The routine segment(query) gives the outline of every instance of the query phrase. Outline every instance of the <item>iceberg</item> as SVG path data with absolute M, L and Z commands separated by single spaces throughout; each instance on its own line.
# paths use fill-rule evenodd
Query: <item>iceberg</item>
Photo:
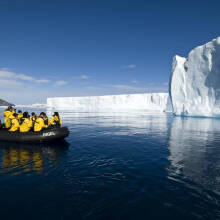
M 204 45 L 194 48 L 189 54 L 187 59 L 179 56 L 175 56 L 173 60 L 172 69 L 169 86 L 169 92 L 171 100 L 174 115 L 195 116 L 204 116 L 213 117 L 220 116 L 220 37 L 219 37 L 209 42 Z
M 36 103 L 35 104 L 27 105 L 17 105 L 14 107 L 19 108 L 47 108 L 47 105 L 46 104 Z
M 168 97 L 169 97 L 168 93 L 148 93 L 144 94 L 136 94 L 118 95 L 100 96 L 78 97 L 67 97 L 47 98 L 47 107 L 52 109 L 61 110 L 93 111 L 112 110 L 118 111 L 119 110 L 138 110 L 157 111 L 162 112 L 166 110 L 169 104 Z

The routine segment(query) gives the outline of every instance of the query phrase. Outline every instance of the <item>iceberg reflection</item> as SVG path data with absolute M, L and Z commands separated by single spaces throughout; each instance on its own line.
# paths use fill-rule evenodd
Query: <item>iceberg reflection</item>
M 179 181 L 186 181 L 186 179 L 200 185 L 206 189 L 214 190 L 220 194 L 220 177 L 219 173 L 220 163 L 219 156 L 220 151 L 219 146 L 215 143 L 219 143 L 220 137 L 220 120 L 213 119 L 207 118 L 187 118 L 175 117 L 172 121 L 170 130 L 170 134 L 168 146 L 170 153 L 168 159 L 171 163 L 168 169 L 168 177 L 174 180 Z
M 112 135 L 122 135 L 141 134 L 145 134 L 151 132 L 163 134 L 163 136 L 165 132 L 167 135 L 167 126 L 169 114 L 163 113 L 155 113 L 144 111 L 121 111 L 113 112 L 115 111 L 109 112 L 88 112 L 66 111 L 61 111 L 60 114 L 62 118 L 64 124 L 69 126 L 71 131 L 71 129 L 76 130 L 77 126 L 92 126 L 96 128 L 103 128 L 103 132 L 111 132 Z M 49 116 L 53 115 L 53 111 L 47 110 L 48 117 Z

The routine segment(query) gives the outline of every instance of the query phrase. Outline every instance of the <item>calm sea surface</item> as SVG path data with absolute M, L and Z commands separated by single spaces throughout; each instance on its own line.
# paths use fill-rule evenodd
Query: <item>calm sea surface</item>
M 71 133 L 64 143 L 58 144 L 25 145 L 12 143 L 0 143 L 0 219 L 41 219 L 77 219 L 95 219 L 99 220 L 114 219 L 162 219 L 166 218 L 170 220 L 193 219 L 220 219 L 220 120 L 207 118 L 188 118 L 174 117 L 170 114 L 151 114 L 143 112 L 95 113 L 62 112 L 63 124 L 69 127 Z

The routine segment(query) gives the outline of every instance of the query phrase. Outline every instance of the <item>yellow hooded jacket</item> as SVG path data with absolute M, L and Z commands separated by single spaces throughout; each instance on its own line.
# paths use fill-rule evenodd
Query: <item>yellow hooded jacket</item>
M 34 123 L 34 131 L 36 132 L 40 131 L 44 128 L 47 128 L 47 125 L 45 125 L 43 118 L 40 117 L 36 119 Z
M 22 112 L 21 114 L 20 112 L 17 116 L 17 119 L 20 120 L 23 116 Z
M 6 110 L 6 112 L 5 110 L 3 114 L 5 118 L 4 119 L 4 123 L 6 128 L 9 128 L 11 126 L 11 122 L 12 121 L 8 120 L 10 116 L 12 116 L 14 112 L 12 111 Z
M 11 119 L 11 128 L 9 130 L 10 132 L 14 132 L 18 130 L 20 125 L 19 124 L 18 119 L 12 115 L 8 118 Z
M 26 132 L 30 131 L 31 128 L 33 124 L 31 119 L 29 118 L 23 118 L 25 119 L 21 119 L 23 120 L 20 126 L 20 132 Z
M 62 122 L 62 120 L 57 116 L 52 116 L 51 121 L 50 119 L 50 124 L 53 125 L 59 125 L 61 128 Z

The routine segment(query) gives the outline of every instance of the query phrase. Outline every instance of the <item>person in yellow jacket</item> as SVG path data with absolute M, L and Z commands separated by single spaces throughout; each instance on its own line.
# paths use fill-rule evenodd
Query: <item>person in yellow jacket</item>
M 24 112 L 23 116 L 20 120 L 20 132 L 27 132 L 31 130 L 32 126 L 32 124 L 33 124 L 31 119 L 28 113 L 29 112 Z
M 47 117 L 45 113 L 43 112 L 41 112 L 39 117 L 35 120 L 34 125 L 34 131 L 37 132 L 38 132 L 48 127 L 45 123 L 45 121 Z
M 54 113 L 50 121 L 50 125 L 53 127 L 61 127 L 62 123 L 62 120 L 61 120 L 58 112 L 54 112 Z
M 12 106 L 10 106 L 3 112 L 4 116 L 4 117 L 8 117 L 14 113 L 14 110 Z
M 37 116 L 34 111 L 33 113 L 32 111 L 31 115 L 31 119 L 33 123 L 34 123 L 37 118 Z
M 23 116 L 22 111 L 20 110 L 18 110 L 18 113 L 17 118 L 20 122 L 20 120 Z
M 8 118 L 14 114 L 14 110 L 12 106 L 10 106 L 3 112 L 4 118 L 4 127 L 7 129 L 9 129 L 11 125 L 11 120 Z
M 18 130 L 20 125 L 19 126 L 19 122 L 17 118 L 17 114 L 15 112 L 13 115 L 9 116 L 9 118 L 11 121 L 11 126 L 9 130 L 10 132 L 14 132 Z

